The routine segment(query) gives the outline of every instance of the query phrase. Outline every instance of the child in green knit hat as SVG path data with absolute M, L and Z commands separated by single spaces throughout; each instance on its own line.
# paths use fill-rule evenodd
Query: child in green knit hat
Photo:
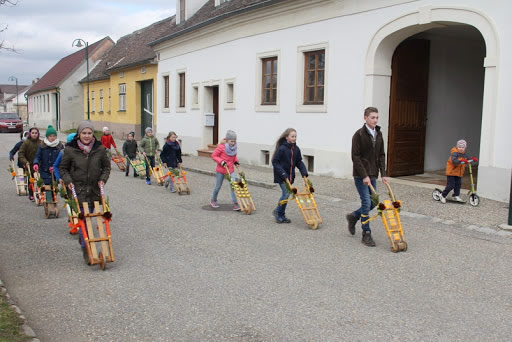
M 49 185 L 52 184 L 52 180 L 53 166 L 58 156 L 60 151 L 63 147 L 62 143 L 58 140 L 57 136 L 57 132 L 53 126 L 49 125 L 46 131 L 46 136 L 42 143 L 39 147 L 36 153 L 34 160 L 34 165 L 33 167 L 34 171 L 39 171 L 40 175 L 43 180 L 45 185 Z

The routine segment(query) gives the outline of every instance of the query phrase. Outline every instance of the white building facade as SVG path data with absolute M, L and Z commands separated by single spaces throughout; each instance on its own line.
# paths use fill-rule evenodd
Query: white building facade
M 504 0 L 485 2 L 477 0 L 428 1 L 378 0 L 298 0 L 294 1 L 263 1 L 259 6 L 215 19 L 191 29 L 180 30 L 152 44 L 159 57 L 157 134 L 163 136 L 173 129 L 180 137 L 184 152 L 192 153 L 218 141 L 229 128 L 238 133 L 239 159 L 250 164 L 268 165 L 277 138 L 288 126 L 296 129 L 300 146 L 308 168 L 316 174 L 338 177 L 352 177 L 351 140 L 353 133 L 362 126 L 364 107 L 377 106 L 388 154 L 388 168 L 393 175 L 421 173 L 444 168 L 450 150 L 460 138 L 468 141 L 468 154 L 479 158 L 478 191 L 481 196 L 502 201 L 508 201 L 512 163 L 512 141 L 507 137 L 512 118 L 508 113 L 511 104 L 512 74 L 512 40 L 504 38 L 512 28 L 506 14 L 512 10 L 512 4 Z M 215 127 L 206 125 L 205 114 L 215 111 Z M 191 8 L 209 2 L 196 0 Z M 185 12 L 187 22 L 194 14 Z

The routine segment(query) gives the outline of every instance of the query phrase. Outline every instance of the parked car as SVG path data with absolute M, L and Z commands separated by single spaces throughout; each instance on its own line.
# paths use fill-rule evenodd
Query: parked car
M 15 132 L 19 133 L 23 131 L 23 126 L 24 128 L 23 122 L 18 116 L 16 113 L 0 113 L 0 132 Z

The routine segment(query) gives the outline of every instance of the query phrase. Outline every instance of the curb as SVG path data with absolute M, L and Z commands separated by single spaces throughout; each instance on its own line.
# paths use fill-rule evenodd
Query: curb
M 0 294 L 4 295 L 7 301 L 9 308 L 16 312 L 18 316 L 22 321 L 23 319 L 23 323 L 20 328 L 21 332 L 28 337 L 31 338 L 30 342 L 40 342 L 40 340 L 36 337 L 35 333 L 32 328 L 28 325 L 26 318 L 23 314 L 21 310 L 14 302 L 8 293 L 6 288 L 2 281 L 0 279 Z
M 270 183 L 259 181 L 251 180 L 247 179 L 247 183 L 251 185 L 252 185 L 269 189 L 273 189 L 278 185 L 274 183 Z M 216 172 L 204 170 L 196 168 L 190 167 L 183 167 L 184 170 L 198 173 L 206 175 L 215 176 Z

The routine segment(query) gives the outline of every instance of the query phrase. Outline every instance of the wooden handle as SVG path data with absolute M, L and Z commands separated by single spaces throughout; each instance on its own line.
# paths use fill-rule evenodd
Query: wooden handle
M 396 202 L 393 192 L 389 184 L 387 183 L 385 184 L 387 188 L 392 201 L 395 202 Z
M 377 195 L 377 193 L 375 189 L 371 183 L 371 181 L 369 185 L 368 185 L 370 188 L 373 194 Z

